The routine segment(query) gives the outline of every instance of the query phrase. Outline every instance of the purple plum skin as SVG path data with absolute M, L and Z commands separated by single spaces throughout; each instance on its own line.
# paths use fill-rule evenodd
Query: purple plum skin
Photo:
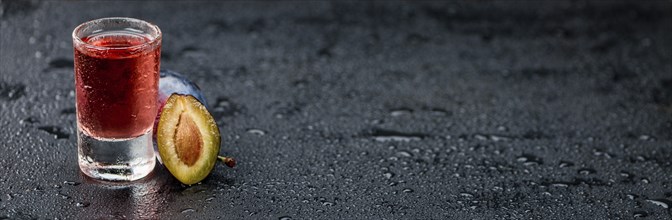
M 170 95 L 175 93 L 179 94 L 190 95 L 194 96 L 198 100 L 207 107 L 206 101 L 200 89 L 196 84 L 192 82 L 183 75 L 179 73 L 169 70 L 160 70 L 159 91 L 159 101 L 162 106 Z

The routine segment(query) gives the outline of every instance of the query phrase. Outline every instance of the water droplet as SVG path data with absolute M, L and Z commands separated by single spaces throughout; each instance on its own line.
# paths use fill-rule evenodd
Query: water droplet
M 65 200 L 72 198 L 68 195 L 62 194 L 63 193 L 58 193 L 58 195 L 60 195 L 62 199 L 67 199 Z
M 402 151 L 404 150 L 397 152 L 396 155 L 398 157 L 411 157 L 414 155 L 409 152 L 407 151 Z
M 31 116 L 31 117 L 26 118 L 19 121 L 20 124 L 24 124 L 27 123 L 32 124 L 41 122 L 36 118 Z
M 631 174 L 627 172 L 623 171 L 622 170 L 619 174 L 620 176 L 626 178 L 630 178 L 631 176 Z
M 478 140 L 488 140 L 488 137 L 484 135 L 480 134 L 475 134 L 474 137 L 475 138 Z
M 280 220 L 292 220 L 292 217 L 288 216 L 283 216 L 278 218 Z
M 256 129 L 252 128 L 253 129 L 247 129 L 247 133 L 253 134 L 257 135 L 262 136 L 266 134 L 266 132 L 260 129 Z
M 407 142 L 414 141 L 418 141 L 426 137 L 427 137 L 427 135 L 418 133 L 405 133 L 396 131 L 380 129 L 373 129 L 373 130 L 369 132 L 368 136 L 373 137 L 374 140 L 379 142 L 398 141 Z
M 19 99 L 19 98 L 23 97 L 26 93 L 26 86 L 22 84 L 11 84 L 0 81 L 0 99 L 10 100 L 10 101 Z
M 584 175 L 588 175 L 596 173 L 597 172 L 593 169 L 587 168 L 582 168 L 584 169 L 580 169 L 578 172 L 579 174 Z
M 410 193 L 414 192 L 414 190 L 409 188 L 407 188 L 403 189 L 403 192 L 406 193 Z
M 91 204 L 88 202 L 77 202 L 76 205 L 78 207 L 82 207 L 84 208 L 89 206 Z
M 597 156 L 600 157 L 598 156 L 604 157 L 608 159 L 615 157 L 611 154 L 602 150 L 594 149 L 593 155 Z
M 505 135 L 487 134 L 474 134 L 474 138 L 481 141 L 491 141 L 496 142 L 505 141 L 509 141 L 513 139 L 512 137 L 504 136 Z
M 574 166 L 574 163 L 567 161 L 560 161 L 559 166 L 560 168 L 561 166 L 561 168 Z
M 474 195 L 470 193 L 464 192 L 460 193 L 460 196 L 467 197 L 473 197 Z
M 643 211 L 636 211 L 633 213 L 633 217 L 637 218 L 641 218 L 649 216 L 648 215 L 648 213 Z
M 549 184 L 554 187 L 569 187 L 569 184 L 568 183 L 560 182 L 556 182 Z
M 489 136 L 490 140 L 491 140 L 495 142 L 506 141 L 508 141 L 512 139 L 513 138 L 509 137 L 498 135 L 491 135 Z
M 644 184 L 649 184 L 650 182 L 650 180 L 646 178 L 641 178 L 641 182 L 646 183 Z
M 80 184 L 79 182 L 71 181 L 64 181 L 63 184 L 74 186 L 80 185 Z
M 384 173 L 383 176 L 387 179 L 392 179 L 390 178 L 394 177 L 394 173 L 388 172 Z
M 187 208 L 180 211 L 182 213 L 187 213 L 196 212 L 196 210 L 192 208 Z
M 641 135 L 637 138 L 640 140 L 645 141 L 654 141 L 656 140 L 655 137 L 653 137 L 649 135 Z
M 544 163 L 543 162 L 542 159 L 530 154 L 524 154 L 515 159 L 519 162 L 521 162 L 526 166 L 535 165 L 539 165 Z
M 432 115 L 441 116 L 451 116 L 452 114 L 452 112 L 441 108 L 425 108 L 425 109 L 430 111 Z
M 652 204 L 660 206 L 666 209 L 669 209 L 672 204 L 672 201 L 665 199 L 648 199 L 644 201 L 646 201 L 652 203 Z
M 632 194 L 626 194 L 626 196 L 628 199 L 633 200 L 639 197 L 639 196 Z
M 631 158 L 632 163 L 633 162 L 637 161 L 640 162 L 644 162 L 648 161 L 648 158 L 642 155 L 639 155 L 635 156 L 635 158 Z
M 390 112 L 390 115 L 394 117 L 398 117 L 406 115 L 408 115 L 412 114 L 412 110 L 407 108 L 401 108 L 399 109 L 395 109 Z
M 333 206 L 334 204 L 334 203 L 326 201 L 324 203 L 323 201 L 323 206 Z
M 219 97 L 216 102 L 215 107 L 214 105 L 213 111 L 216 117 L 218 118 L 222 116 L 233 116 L 238 114 L 242 112 L 243 108 L 234 103 L 227 98 L 225 97 Z

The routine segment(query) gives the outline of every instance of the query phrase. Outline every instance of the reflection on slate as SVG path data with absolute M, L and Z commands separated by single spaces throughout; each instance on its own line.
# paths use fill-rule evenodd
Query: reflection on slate
M 0 136 L 3 152 L 0 156 L 0 218 L 79 219 L 119 218 L 140 219 L 429 219 L 629 219 L 633 218 L 672 219 L 672 73 L 672 1 L 581 1 L 320 2 L 298 2 L 132 1 L 116 2 L 16 0 L 0 2 Z M 77 168 L 75 109 L 71 33 L 76 25 L 92 19 L 112 16 L 134 17 L 155 23 L 163 29 L 162 67 L 183 73 L 201 87 L 222 133 L 221 154 L 236 157 L 239 165 L 231 170 L 220 163 L 203 183 L 189 187 L 181 185 L 160 164 L 149 178 L 129 184 L 104 184 L 85 178 Z

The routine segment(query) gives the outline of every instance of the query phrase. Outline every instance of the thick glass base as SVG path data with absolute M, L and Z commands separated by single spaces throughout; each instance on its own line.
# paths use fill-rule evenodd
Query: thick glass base
M 151 173 L 155 166 L 155 155 L 152 146 L 152 129 L 140 136 L 129 139 L 113 139 L 95 138 L 87 135 L 78 129 L 78 148 L 79 166 L 82 172 L 88 176 L 97 179 L 112 181 L 131 181 L 140 179 Z

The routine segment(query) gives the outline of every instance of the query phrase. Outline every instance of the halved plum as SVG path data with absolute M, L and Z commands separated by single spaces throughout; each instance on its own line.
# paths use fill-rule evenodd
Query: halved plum
M 181 182 L 188 185 L 194 184 L 199 182 L 206 178 L 213 168 L 217 160 L 221 141 L 219 129 L 215 121 L 204 105 L 191 95 L 172 94 L 167 100 L 161 113 L 157 128 L 157 142 L 158 150 L 164 164 L 171 174 Z
M 199 87 L 195 83 L 191 81 L 185 76 L 177 72 L 170 70 L 166 69 L 162 69 L 160 72 L 158 99 L 157 106 L 158 110 L 153 129 L 153 138 L 156 139 L 156 134 L 159 118 L 161 115 L 162 109 L 170 95 L 177 93 L 178 94 L 192 95 L 201 102 L 204 106 L 208 107 L 206 100 L 202 92 Z M 155 151 L 159 152 L 158 151 L 155 145 Z M 160 162 L 161 162 L 161 158 L 158 158 Z

